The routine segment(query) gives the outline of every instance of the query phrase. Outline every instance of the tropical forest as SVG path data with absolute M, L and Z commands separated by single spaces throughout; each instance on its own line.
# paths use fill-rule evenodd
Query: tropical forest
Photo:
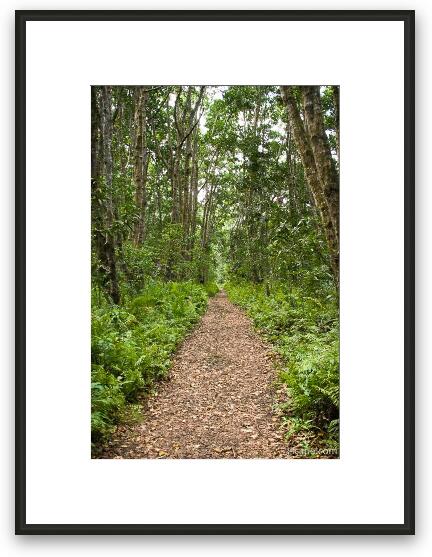
M 109 86 L 91 86 L 91 452 L 92 458 L 218 459 L 273 458 L 339 458 L 339 86 L 330 85 L 219 85 L 153 85 Z

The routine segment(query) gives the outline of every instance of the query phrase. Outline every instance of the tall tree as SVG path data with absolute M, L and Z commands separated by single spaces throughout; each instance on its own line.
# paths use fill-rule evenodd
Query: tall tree
M 313 86 L 298 87 L 304 110 L 304 116 L 302 120 L 298 103 L 295 94 L 295 88 L 291 86 L 281 86 L 282 98 L 287 107 L 289 120 L 291 125 L 297 148 L 300 154 L 308 183 L 314 200 L 320 215 L 329 250 L 331 264 L 335 281 L 339 285 L 339 177 L 325 130 L 323 114 L 320 97 L 319 87 Z
M 148 90 L 146 86 L 136 87 L 135 94 L 135 102 L 134 125 L 135 138 L 134 147 L 134 171 L 133 175 L 135 186 L 135 198 L 138 214 L 134 229 L 134 241 L 135 245 L 139 245 L 143 243 L 145 232 L 145 222 L 147 202 L 147 196 L 146 187 L 149 158 L 147 144 L 147 126 L 146 109 L 148 94 Z
M 104 86 L 99 89 L 92 88 L 92 102 L 93 106 L 92 117 L 92 159 L 91 164 L 92 176 L 91 180 L 93 199 L 95 203 L 94 212 L 98 213 L 95 219 L 95 242 L 99 263 L 99 272 L 103 285 L 111 299 L 117 305 L 120 301 L 120 292 L 118 278 L 116 258 L 116 239 L 113 227 L 114 221 L 113 167 L 112 141 L 113 137 L 113 116 L 112 93 L 110 86 Z
M 339 124 L 340 102 L 340 91 L 339 86 L 332 86 L 333 102 L 334 105 L 335 121 L 336 148 L 338 157 L 339 159 L 340 153 L 340 139 Z

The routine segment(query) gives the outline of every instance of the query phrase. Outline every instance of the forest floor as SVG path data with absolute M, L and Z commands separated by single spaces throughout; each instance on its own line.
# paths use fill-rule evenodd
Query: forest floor
M 289 451 L 280 428 L 280 419 L 273 410 L 279 394 L 275 386 L 276 375 L 275 356 L 254 330 L 250 320 L 241 310 L 230 302 L 223 291 L 209 301 L 207 311 L 197 326 L 184 341 L 174 357 L 168 380 L 158 384 L 156 392 L 145 399 L 142 423 L 120 426 L 99 458 L 133 459 L 138 458 L 194 458 L 198 459 L 245 458 L 289 458 Z

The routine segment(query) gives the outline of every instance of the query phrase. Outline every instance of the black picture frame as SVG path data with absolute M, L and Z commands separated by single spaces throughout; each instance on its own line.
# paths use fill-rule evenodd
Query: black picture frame
M 15 350 L 16 372 L 15 419 L 16 423 L 15 468 L 15 534 L 234 534 L 414 534 L 415 501 L 414 482 L 414 287 L 415 280 L 414 271 L 414 172 L 414 11 L 279 11 L 209 11 L 205 10 L 187 11 L 81 11 L 60 11 L 16 11 L 16 35 L 15 39 L 16 59 L 15 67 L 16 137 L 15 143 L 16 155 L 15 169 L 16 177 L 16 246 L 15 250 L 16 260 L 16 346 Z M 144 20 L 182 21 L 186 20 L 241 21 L 401 21 L 404 25 L 404 398 L 404 524 L 149 524 L 26 524 L 26 288 L 26 62 L 26 21 L 107 21 Z

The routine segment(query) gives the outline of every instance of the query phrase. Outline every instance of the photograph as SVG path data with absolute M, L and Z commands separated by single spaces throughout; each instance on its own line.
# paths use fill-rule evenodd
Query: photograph
M 340 379 L 339 370 L 339 245 L 340 85 L 152 85 L 90 85 L 88 92 L 91 121 L 91 308 L 91 459 L 339 459 L 339 436 Z
M 415 155 L 415 12 L 408 10 L 248 10 L 219 10 L 18 10 L 15 15 L 15 354 L 15 533 L 20 535 L 263 536 L 415 534 Z

